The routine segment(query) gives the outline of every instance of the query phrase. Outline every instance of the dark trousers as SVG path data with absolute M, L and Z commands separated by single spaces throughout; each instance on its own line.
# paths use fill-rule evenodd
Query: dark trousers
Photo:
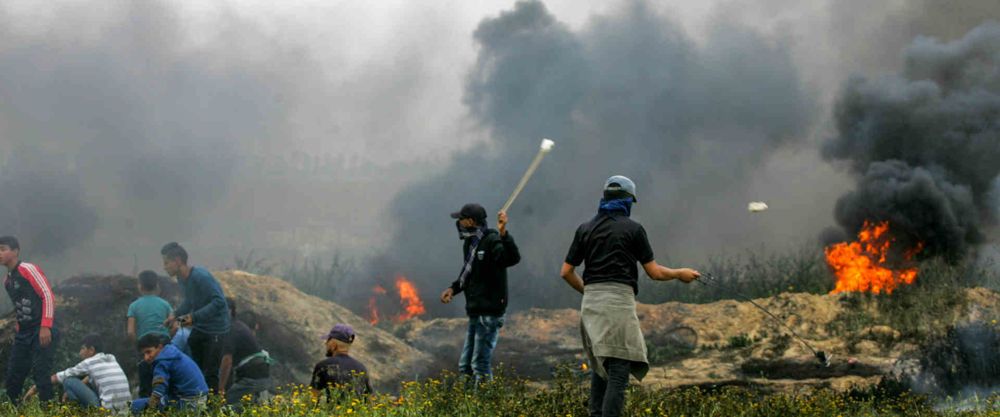
M 222 356 L 224 334 L 216 335 L 207 334 L 197 330 L 192 330 L 188 340 L 188 344 L 192 354 L 192 358 L 198 365 L 202 372 L 208 386 L 210 390 L 218 390 L 219 374 Z
M 630 361 L 616 358 L 606 358 L 603 365 L 608 375 L 608 380 L 599 377 L 596 371 L 592 373 L 589 409 L 591 417 L 617 417 L 621 415 L 624 407 L 625 399 L 625 392 L 628 384 L 631 365 Z
M 152 392 L 153 368 L 152 364 L 142 359 L 141 358 L 137 364 L 138 375 L 139 397 L 142 398 L 149 397 Z
M 36 385 L 40 401 L 49 401 L 53 396 L 53 387 L 51 381 L 53 358 L 58 339 L 58 333 L 55 327 L 51 329 L 52 340 L 47 347 L 41 348 L 39 341 L 39 328 L 21 330 L 16 334 L 9 357 L 5 383 L 7 396 L 14 404 L 18 404 L 21 399 L 24 382 L 30 373 Z

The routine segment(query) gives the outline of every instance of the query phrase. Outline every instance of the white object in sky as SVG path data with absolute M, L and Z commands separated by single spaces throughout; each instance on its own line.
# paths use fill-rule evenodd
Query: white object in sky
M 753 213 L 760 212 L 764 211 L 768 209 L 768 205 L 764 202 L 757 201 L 753 202 L 748 203 L 748 211 Z

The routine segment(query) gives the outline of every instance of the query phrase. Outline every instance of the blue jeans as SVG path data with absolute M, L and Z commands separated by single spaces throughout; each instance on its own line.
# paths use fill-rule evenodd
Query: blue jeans
M 71 402 L 75 402 L 85 407 L 100 407 L 101 403 L 97 394 L 86 384 L 77 378 L 68 378 L 63 381 L 63 387 L 68 398 Z
M 504 325 L 504 316 L 469 316 L 469 325 L 459 364 L 459 372 L 468 375 L 474 375 L 476 380 L 492 377 L 491 364 L 492 354 L 497 342 L 499 330 Z
M 196 397 L 177 399 L 171 399 L 163 398 L 158 405 L 158 410 L 161 411 L 169 409 L 177 409 L 190 412 L 193 411 L 198 415 L 205 408 L 207 400 L 207 394 Z M 134 400 L 131 404 L 131 410 L 132 414 L 137 415 L 146 410 L 149 404 L 149 398 L 141 398 Z

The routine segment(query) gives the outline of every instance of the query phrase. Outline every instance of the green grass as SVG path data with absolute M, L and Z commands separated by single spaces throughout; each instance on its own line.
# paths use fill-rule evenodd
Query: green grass
M 540 385 L 522 379 L 499 377 L 475 390 L 469 389 L 462 379 L 449 374 L 416 382 L 403 383 L 398 397 L 381 394 L 366 399 L 345 393 L 336 396 L 332 402 L 317 401 L 302 387 L 291 387 L 277 396 L 273 402 L 246 408 L 241 415 L 258 417 L 343 415 L 352 416 L 439 416 L 443 417 L 502 416 L 586 416 L 586 376 L 565 368 L 550 384 Z M 823 389 L 766 395 L 750 390 L 732 387 L 709 390 L 694 388 L 668 390 L 631 387 L 628 391 L 626 416 L 750 417 L 841 416 L 992 416 L 1000 414 L 1000 405 L 994 397 L 962 403 L 963 407 L 975 407 L 976 411 L 938 411 L 926 398 L 907 394 L 886 395 L 876 391 L 854 392 L 839 392 Z M 81 410 L 75 407 L 58 404 L 46 407 L 33 403 L 17 409 L 4 402 L 0 407 L 0 415 L 32 417 L 49 416 L 105 416 L 106 412 Z M 237 415 L 214 402 L 201 416 L 228 416 Z M 191 415 L 182 411 L 163 414 L 173 416 Z

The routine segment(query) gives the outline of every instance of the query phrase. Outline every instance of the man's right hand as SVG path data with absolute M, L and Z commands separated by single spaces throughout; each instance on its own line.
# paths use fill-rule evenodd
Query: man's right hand
M 677 270 L 676 274 L 676 278 L 680 280 L 685 283 L 689 283 L 693 281 L 701 276 L 700 272 L 693 269 L 687 268 L 682 268 Z
M 449 287 L 442 293 L 440 297 L 440 301 L 445 304 L 446 304 L 450 303 L 454 295 L 453 289 Z

